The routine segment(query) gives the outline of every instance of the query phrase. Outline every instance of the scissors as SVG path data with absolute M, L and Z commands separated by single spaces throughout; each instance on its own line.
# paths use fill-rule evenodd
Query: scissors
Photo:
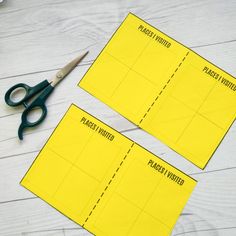
M 45 80 L 36 85 L 31 87 L 24 83 L 20 83 L 13 86 L 6 92 L 5 97 L 5 102 L 10 106 L 15 107 L 21 105 L 25 106 L 25 109 L 22 114 L 21 119 L 21 123 L 18 130 L 18 136 L 20 140 L 23 140 L 23 131 L 25 128 L 37 126 L 39 124 L 46 118 L 47 113 L 47 109 L 45 105 L 46 100 L 53 91 L 55 86 L 63 79 L 74 69 L 77 64 L 79 64 L 88 53 L 88 50 L 87 52 L 71 61 L 67 65 L 57 72 L 55 76 L 50 80 Z M 37 108 L 41 110 L 41 116 L 35 121 L 31 122 L 27 117 L 32 110 Z M 13 94 L 18 90 L 23 90 L 25 95 L 17 101 L 12 100 Z M 32 102 L 28 103 L 30 99 Z

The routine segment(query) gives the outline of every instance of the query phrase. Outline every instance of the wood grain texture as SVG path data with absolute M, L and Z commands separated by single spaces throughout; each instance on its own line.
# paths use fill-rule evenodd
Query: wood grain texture
M 233 125 L 203 172 L 152 136 L 139 129 L 101 102 L 76 86 L 107 41 L 129 11 L 134 13 L 184 44 L 230 73 L 236 75 L 235 63 L 236 59 L 236 2 L 232 0 L 202 0 L 198 1 L 188 0 L 179 1 L 141 0 L 132 1 L 124 0 L 86 0 L 46 0 L 42 1 L 32 0 L 6 0 L 5 4 L 0 5 L 0 130 L 0 235 L 51 236 L 91 235 L 89 233 L 19 185 L 21 179 L 72 101 L 90 113 L 134 140 L 149 150 L 197 179 L 199 182 L 177 223 L 171 236 L 232 236 L 236 235 L 236 186 L 235 182 L 236 174 L 236 124 Z M 33 85 L 44 79 L 52 76 L 56 70 L 85 50 L 90 50 L 89 56 L 79 65 L 57 89 L 47 102 L 49 112 L 46 121 L 35 129 L 27 130 L 24 142 L 19 142 L 17 134 L 22 108 L 13 109 L 5 105 L 3 98 L 5 91 L 9 86 L 19 82 L 24 82 Z

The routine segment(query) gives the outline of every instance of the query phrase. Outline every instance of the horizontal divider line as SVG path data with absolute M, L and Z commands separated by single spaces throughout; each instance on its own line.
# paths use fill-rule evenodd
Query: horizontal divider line
M 58 68 L 56 68 L 45 70 L 36 71 L 27 73 L 20 74 L 9 76 L 4 77 L 0 77 L 0 80 L 3 80 L 11 78 L 20 77 L 34 74 L 38 74 L 48 72 L 60 70 L 62 67 Z M 75 66 L 78 67 L 90 65 L 93 63 L 93 60 L 89 60 L 91 61 L 88 61 L 84 63 L 82 63 L 78 65 Z

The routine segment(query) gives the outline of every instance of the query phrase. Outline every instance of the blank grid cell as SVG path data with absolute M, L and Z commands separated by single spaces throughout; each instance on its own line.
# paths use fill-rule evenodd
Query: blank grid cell
M 99 214 L 95 223 L 97 227 L 104 231 L 107 235 L 118 236 L 123 235 L 127 235 L 128 231 L 130 230 L 132 225 L 134 224 L 135 220 L 138 215 L 140 211 L 140 209 L 136 207 L 123 198 L 117 194 L 114 193 L 112 197 L 106 205 L 100 215 Z
M 195 116 L 191 122 L 186 128 L 182 135 L 177 142 L 177 144 L 181 146 L 182 149 L 194 154 L 191 160 L 195 163 L 201 167 L 205 165 L 207 160 L 209 156 L 211 156 L 215 149 L 215 148 L 223 136 L 225 131 L 218 127 L 214 124 L 203 117 L 199 115 L 195 115 Z
M 95 93 L 99 93 L 103 94 L 104 97 L 108 98 L 112 97 L 111 96 L 119 85 L 122 82 L 126 75 L 129 70 L 127 66 L 123 64 L 114 57 L 108 54 L 104 51 L 99 57 L 96 61 L 96 62 L 88 71 L 85 76 L 80 83 L 82 87 L 85 82 L 87 87 L 88 85 Z M 90 77 L 94 79 L 92 80 L 86 79 L 86 77 Z
M 133 17 L 128 17 L 124 25 L 122 24 L 116 33 L 112 38 L 105 48 L 105 52 L 106 51 L 115 57 L 120 61 L 129 67 L 133 67 L 132 66 L 135 62 L 143 50 L 151 40 L 151 38 L 149 38 L 144 34 L 137 29 L 139 25 Z
M 66 208 L 67 212 L 73 212 L 74 214 L 79 216 L 83 210 L 86 206 L 97 187 L 98 186 L 98 182 L 93 178 L 82 171 L 75 167 L 72 167 L 67 175 L 61 184 L 54 196 L 54 199 L 61 204 Z
M 127 75 L 118 88 L 117 88 L 112 97 L 113 100 L 117 105 L 122 112 L 123 109 L 127 113 L 132 116 L 139 114 L 139 109 L 143 106 L 147 107 L 153 100 L 156 94 L 156 90 L 154 86 L 147 80 L 142 77 L 142 76 L 131 70 Z
M 158 174 L 153 171 L 150 170 L 149 166 L 141 162 L 137 161 L 137 158 L 135 158 L 135 159 L 123 175 L 123 176 L 121 180 L 116 189 L 116 193 L 117 192 L 121 195 L 140 208 L 143 208 L 144 205 L 149 198 L 152 193 L 162 177 L 162 175 Z M 132 152 L 129 157 L 132 158 L 132 154 L 134 153 L 134 157 L 138 156 L 137 155 L 137 153 Z M 129 191 L 126 190 L 129 189 Z
M 156 189 L 152 196 L 146 205 L 144 209 L 144 212 L 151 215 L 164 225 L 167 227 L 172 228 L 175 223 L 177 220 L 179 215 L 183 209 L 183 208 L 189 197 L 189 193 L 185 192 L 184 186 L 179 185 L 173 181 L 165 177 L 164 177 L 159 184 Z
M 138 217 L 136 221 L 133 226 L 132 226 L 130 231 L 128 234 L 128 236 L 146 235 L 165 236 L 169 235 L 171 231 L 171 229 L 156 219 L 150 215 L 144 212 L 142 212 Z
M 31 184 L 35 187 L 37 192 L 42 192 L 42 194 L 46 195 L 50 198 L 55 192 L 63 180 L 66 174 L 69 170 L 71 166 L 71 164 L 66 161 L 58 156 L 57 154 L 46 147 L 44 147 L 44 148 L 40 153 L 39 157 L 38 157 L 28 173 L 25 180 L 29 179 Z M 37 167 L 40 166 L 40 169 Z M 53 173 L 52 175 L 52 171 L 53 169 Z
M 55 152 L 66 160 L 67 160 L 72 163 L 76 160 L 77 157 L 83 149 L 92 134 L 91 130 L 89 130 L 85 127 L 80 126 L 80 122 L 75 122 L 68 114 L 63 120 L 63 126 L 61 125 L 57 128 L 47 144 L 47 146 Z M 78 127 L 80 130 L 80 132 L 78 132 Z
M 189 63 L 188 59 L 186 59 L 186 64 L 183 65 L 178 71 L 175 76 L 175 81 L 174 86 L 171 92 L 172 97 L 175 97 L 186 105 L 196 111 L 201 105 L 205 100 L 212 89 L 215 85 L 216 81 L 213 79 L 209 79 L 207 75 L 198 70 L 190 64 Z
M 135 71 L 141 74 L 154 84 L 155 87 L 156 85 L 156 91 L 160 90 L 164 85 L 171 75 L 177 66 L 181 58 L 177 56 L 170 51 L 169 51 L 161 45 L 158 44 L 154 41 L 152 41 L 145 49 L 142 54 L 138 57 L 136 62 L 132 68 Z
M 236 112 L 236 94 L 233 90 L 232 92 L 228 87 L 222 85 L 221 83 L 217 83 L 217 84 L 214 88 L 209 95 L 209 96 L 205 102 L 204 102 L 199 110 L 199 113 L 219 126 L 227 130 L 229 126 L 235 118 Z
M 109 140 L 105 138 L 104 138 L 98 134 L 95 134 L 91 139 L 89 142 L 89 145 L 87 145 L 75 163 L 76 166 L 81 169 L 85 172 L 92 176 L 99 181 L 103 181 L 102 180 L 104 176 L 107 172 L 109 168 L 112 163 L 117 157 L 120 151 L 119 147 L 115 145 Z
M 193 117 L 195 113 L 194 111 L 172 97 L 168 97 L 162 104 L 161 106 L 155 107 L 154 107 L 152 112 L 151 113 L 147 118 L 148 121 L 149 119 L 149 125 L 153 132 L 163 135 L 164 135 L 167 140 L 170 140 L 175 143 L 182 133 Z

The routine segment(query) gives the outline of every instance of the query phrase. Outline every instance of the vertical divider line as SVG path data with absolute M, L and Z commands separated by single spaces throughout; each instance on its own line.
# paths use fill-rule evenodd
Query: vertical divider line
M 158 94 L 153 102 L 150 107 L 149 107 L 144 115 L 138 124 L 138 126 L 142 123 L 145 118 L 150 111 L 151 109 L 154 105 L 160 96 L 166 88 L 167 86 L 170 82 L 174 76 L 175 74 L 181 66 L 188 55 L 189 53 L 189 51 L 188 51 L 179 64 L 171 76 L 161 90 Z
M 135 143 L 133 142 L 132 144 L 126 153 L 116 170 L 108 183 L 98 199 L 90 212 L 88 216 L 85 220 L 82 226 L 83 228 L 84 226 L 89 219 L 89 217 L 90 217 L 97 206 L 101 199 L 102 198 L 109 187 L 114 179 L 116 175 L 120 169 L 128 155 L 133 147 Z

